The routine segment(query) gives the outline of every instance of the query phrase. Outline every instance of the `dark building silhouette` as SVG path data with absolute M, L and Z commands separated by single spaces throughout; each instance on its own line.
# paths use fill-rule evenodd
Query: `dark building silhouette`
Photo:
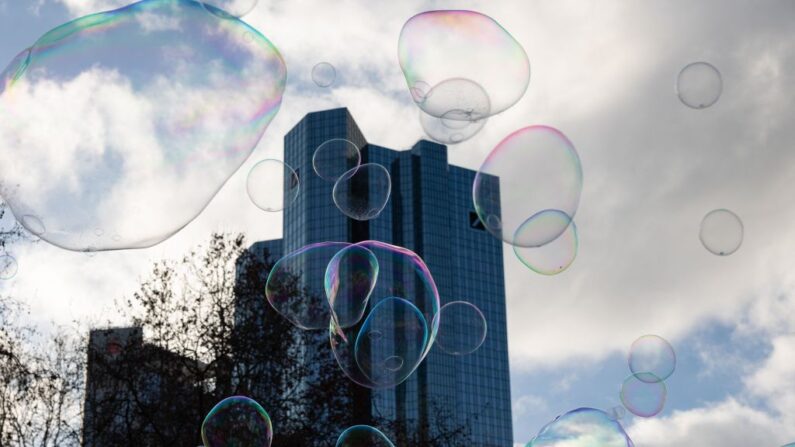
M 464 356 L 450 356 L 435 348 L 407 381 L 395 388 L 371 391 L 358 386 L 341 388 L 357 409 L 350 422 L 363 423 L 370 414 L 385 418 L 406 432 L 420 432 L 419 441 L 434 439 L 434 428 L 451 422 L 467 429 L 472 445 L 513 447 L 502 243 L 486 231 L 475 214 L 471 190 L 476 172 L 448 164 L 446 147 L 429 141 L 419 141 L 410 150 L 398 151 L 368 143 L 347 110 L 341 108 L 307 114 L 284 138 L 284 161 L 299 173 L 301 192 L 294 203 L 284 210 L 283 239 L 255 243 L 250 250 L 259 253 L 268 253 L 273 260 L 311 243 L 330 241 L 354 242 L 371 239 L 409 248 L 421 256 L 428 266 L 438 287 L 442 302 L 465 300 L 477 305 L 486 317 L 489 330 L 486 340 L 477 352 Z M 315 149 L 324 142 L 336 138 L 348 139 L 361 148 L 362 163 L 379 163 L 391 173 L 392 193 L 389 203 L 378 218 L 363 222 L 350 219 L 338 210 L 332 200 L 332 184 L 313 173 L 312 160 Z M 326 352 L 307 353 L 303 362 L 322 361 L 316 356 L 329 356 Z M 407 439 L 400 433 L 392 433 L 396 440 Z M 494 178 L 492 189 L 499 191 L 498 179 Z M 320 330 L 317 337 L 329 337 Z

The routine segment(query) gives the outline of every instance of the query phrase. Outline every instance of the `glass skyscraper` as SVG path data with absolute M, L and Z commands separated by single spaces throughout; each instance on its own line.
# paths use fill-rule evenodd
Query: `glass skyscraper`
M 452 301 L 468 301 L 480 308 L 487 320 L 488 334 L 481 348 L 470 355 L 453 356 L 435 348 L 407 381 L 397 387 L 364 393 L 369 403 L 369 411 L 397 422 L 408 430 L 422 431 L 422 438 L 434 439 L 434 428 L 442 424 L 455 424 L 466 427 L 473 446 L 513 447 L 502 242 L 487 232 L 477 218 L 472 201 L 472 188 L 475 172 L 448 164 L 446 147 L 429 141 L 418 141 L 410 150 L 398 151 L 368 143 L 346 108 L 341 108 L 307 114 L 284 138 L 284 161 L 295 169 L 300 180 L 300 192 L 295 202 L 284 210 L 283 240 L 257 242 L 253 250 L 267 250 L 274 259 L 312 243 L 331 241 L 355 242 L 370 239 L 410 248 L 425 260 L 438 287 L 442 304 Z M 347 139 L 361 148 L 362 163 L 379 163 L 391 173 L 392 195 L 380 217 L 367 221 L 352 220 L 339 211 L 332 200 L 333 184 L 314 174 L 312 167 L 312 157 L 316 148 L 324 142 L 336 138 Z M 498 179 L 494 178 L 492 188 L 499 190 Z

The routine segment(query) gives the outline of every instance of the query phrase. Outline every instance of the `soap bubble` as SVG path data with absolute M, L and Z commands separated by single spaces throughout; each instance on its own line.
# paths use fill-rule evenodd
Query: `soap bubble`
M 722 92 L 723 83 L 721 75 L 717 68 L 706 62 L 695 62 L 687 65 L 678 73 L 676 84 L 676 92 L 681 102 L 687 106 L 694 109 L 703 109 L 711 106 L 717 102 Z
M 323 242 L 308 245 L 288 254 L 277 261 L 271 270 L 267 279 L 265 292 L 267 300 L 276 311 L 300 329 L 324 329 L 329 327 L 331 314 L 325 288 L 326 271 L 332 259 L 340 250 L 351 245 L 343 242 Z M 345 311 L 341 315 L 348 315 L 354 311 Z
M 317 86 L 325 88 L 330 86 L 336 81 L 336 70 L 333 65 L 327 62 L 320 62 L 313 67 L 312 72 L 312 77 L 313 81 Z
M 483 343 L 487 334 L 487 322 L 482 312 L 474 305 L 465 301 L 453 301 L 442 306 L 439 313 L 439 328 L 435 343 L 445 352 L 452 355 L 465 355 L 475 352 Z
M 394 447 L 393 443 L 380 431 L 372 426 L 364 425 L 356 425 L 345 430 L 339 437 L 335 447 Z
M 260 209 L 271 212 L 280 211 L 293 203 L 297 198 L 300 187 L 300 181 L 296 172 L 287 164 L 281 161 L 272 159 L 266 159 L 255 164 L 250 171 L 247 178 L 247 192 L 252 202 Z
M 46 230 L 44 223 L 37 216 L 31 215 L 22 215 L 19 221 L 22 226 L 35 236 L 40 237 Z
M 476 211 L 487 230 L 495 236 L 512 245 L 522 247 L 540 247 L 554 240 L 566 231 L 577 210 L 582 188 L 582 170 L 579 157 L 572 143 L 559 131 L 551 127 L 538 125 L 526 127 L 511 134 L 501 141 L 489 154 L 476 175 L 473 186 L 473 198 Z M 557 210 L 570 218 L 561 220 L 543 219 L 548 225 L 526 225 L 527 220 L 545 210 Z
M 744 227 L 739 217 L 731 211 L 726 209 L 717 209 L 706 214 L 701 223 L 699 237 L 704 247 L 713 254 L 721 256 L 726 256 L 730 255 L 739 249 L 743 241 Z
M 465 79 L 481 87 L 490 101 L 488 116 L 499 113 L 514 105 L 524 94 L 530 81 L 530 64 L 524 49 L 499 23 L 487 16 L 474 11 L 454 10 L 425 11 L 412 17 L 404 24 L 399 38 L 398 51 L 399 61 L 409 89 L 418 106 L 431 116 L 440 117 L 452 109 L 441 100 L 432 100 L 435 94 L 426 96 L 418 93 L 424 90 L 421 86 L 437 86 L 450 79 Z
M 0 280 L 7 280 L 13 278 L 17 274 L 18 268 L 18 264 L 16 260 L 12 255 L 4 254 L 0 256 Z
M 427 267 L 420 257 L 410 250 L 378 241 L 365 241 L 352 245 L 368 249 L 375 257 L 379 267 L 378 277 L 369 299 L 371 309 L 362 322 L 347 329 L 333 321 L 329 328 L 331 346 L 338 364 L 348 378 L 360 385 L 370 388 L 387 388 L 396 386 L 406 380 L 416 369 L 431 349 L 439 328 L 439 295 L 434 281 Z
M 525 447 L 629 447 L 633 445 L 629 437 L 619 422 L 613 419 L 603 411 L 591 408 L 579 408 L 559 416 L 553 421 L 544 426 L 534 438 Z
M 651 382 L 658 380 L 666 380 L 674 372 L 676 364 L 676 356 L 673 348 L 668 341 L 656 335 L 645 335 L 640 337 L 632 343 L 629 354 L 628 363 L 631 371 L 639 380 Z
M 538 234 L 546 234 L 556 231 L 561 227 L 565 228 L 562 234 L 550 242 L 539 247 L 522 247 L 514 245 L 513 249 L 518 259 L 525 265 L 535 272 L 546 275 L 553 275 L 563 272 L 573 263 L 578 251 L 578 236 L 576 224 L 563 212 L 556 210 L 544 210 L 529 219 L 517 229 L 514 239 L 519 240 L 523 239 L 522 233 L 527 232 Z
M 203 422 L 201 429 L 202 440 L 205 447 L 241 447 L 246 446 L 269 447 L 273 438 L 272 424 L 269 416 L 260 404 L 250 398 L 242 396 L 235 396 L 224 399 L 220 402 L 208 413 Z
M 667 389 L 664 381 L 657 377 L 653 377 L 653 373 L 642 373 L 643 379 L 634 374 L 629 376 L 622 384 L 620 395 L 621 401 L 625 408 L 632 413 L 638 416 L 645 417 L 651 417 L 656 415 L 663 410 L 667 394 Z
M 334 182 L 338 179 L 346 172 L 359 167 L 361 160 L 361 156 L 359 148 L 351 141 L 344 139 L 332 139 L 324 142 L 315 150 L 312 160 L 314 170 L 317 175 L 325 180 Z
M 374 253 L 365 247 L 357 244 L 341 248 L 331 259 L 325 272 L 324 285 L 326 296 L 334 312 L 334 317 L 337 325 L 346 328 L 358 323 L 364 315 L 371 294 L 377 282 L 379 271 L 378 261 Z
M 368 380 L 377 385 L 388 386 L 397 383 L 412 373 L 425 356 L 424 351 L 428 344 L 429 330 L 428 325 L 421 311 L 413 303 L 401 298 L 389 297 L 380 301 L 373 307 L 359 331 L 355 343 L 355 358 L 358 369 Z M 378 336 L 370 336 L 370 332 L 376 332 Z
M 491 113 L 491 103 L 488 94 L 483 87 L 471 80 L 463 78 L 452 78 L 441 82 L 428 91 L 422 104 L 421 110 L 430 116 L 444 119 L 443 124 L 453 127 L 455 125 L 454 121 L 479 121 L 487 118 Z
M 34 215 L 47 226 L 40 238 L 60 247 L 81 252 L 87 248 L 80 236 L 102 227 L 106 236 L 92 242 L 97 250 L 150 247 L 170 237 L 196 217 L 251 153 L 280 107 L 286 76 L 286 67 L 277 49 L 255 29 L 236 19 L 223 19 L 208 13 L 200 3 L 186 0 L 145 0 L 111 12 L 94 14 L 71 21 L 45 34 L 0 74 L 0 192 L 16 217 Z
M 202 3 L 208 11 L 223 18 L 239 18 L 249 13 L 257 6 L 258 0 L 201 0 Z
M 426 134 L 433 140 L 442 144 L 451 145 L 460 143 L 474 137 L 485 125 L 488 119 L 484 118 L 473 121 L 448 119 L 444 117 L 440 118 L 431 116 L 420 110 L 420 122 Z
M 378 163 L 367 163 L 346 172 L 336 181 L 333 190 L 333 200 L 339 210 L 350 218 L 361 221 L 373 219 L 378 217 L 387 204 L 391 193 L 391 178 L 388 170 Z
M 425 101 L 429 92 L 431 87 L 426 83 L 422 81 L 417 81 L 410 87 L 409 92 L 413 100 L 417 103 L 421 103 Z

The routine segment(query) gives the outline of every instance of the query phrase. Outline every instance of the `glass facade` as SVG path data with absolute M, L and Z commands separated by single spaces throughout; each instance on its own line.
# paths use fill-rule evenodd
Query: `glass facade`
M 397 422 L 407 432 L 420 433 L 421 441 L 435 439 L 434 428 L 443 425 L 465 427 L 474 446 L 513 447 L 502 243 L 487 232 L 474 215 L 471 190 L 475 172 L 448 164 L 446 146 L 422 140 L 409 150 L 397 151 L 367 143 L 347 109 L 342 108 L 307 114 L 284 138 L 284 161 L 295 169 L 301 180 L 301 190 L 294 204 L 284 211 L 283 240 L 257 243 L 257 249 L 268 248 L 272 255 L 280 256 L 314 242 L 377 240 L 409 248 L 421 256 L 430 269 L 440 293 L 442 303 L 461 300 L 468 301 L 479 307 L 487 319 L 488 336 L 479 350 L 467 356 L 451 356 L 435 348 L 414 374 L 397 388 L 359 393 L 354 400 L 368 399 L 370 412 Z M 349 219 L 336 208 L 332 198 L 333 183 L 314 175 L 312 164 L 314 149 L 331 138 L 343 138 L 351 141 L 361 149 L 363 163 L 378 163 L 388 169 L 392 179 L 392 196 L 379 218 L 362 222 Z M 493 189 L 499 191 L 498 178 L 493 178 Z M 397 441 L 402 438 L 401 433 L 393 433 Z M 389 280 L 385 275 L 378 280 Z

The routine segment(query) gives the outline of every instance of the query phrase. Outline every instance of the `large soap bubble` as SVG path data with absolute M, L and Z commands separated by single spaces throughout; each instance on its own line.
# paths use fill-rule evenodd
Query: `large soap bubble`
M 613 419 L 603 411 L 591 408 L 579 408 L 561 415 L 541 429 L 537 435 L 525 447 L 632 447 L 633 443 L 619 422 Z
M 379 430 L 374 427 L 367 425 L 357 425 L 348 428 L 340 434 L 335 447 L 394 447 L 394 444 Z
M 631 371 L 638 379 L 642 381 L 653 382 L 657 380 L 665 380 L 673 374 L 676 364 L 676 356 L 673 348 L 669 342 L 661 337 L 656 335 L 645 335 L 640 337 L 632 343 L 629 353 L 628 360 L 628 364 Z
M 713 254 L 721 256 L 727 256 L 732 254 L 739 249 L 742 243 L 744 235 L 744 227 L 740 217 L 728 209 L 717 209 L 706 214 L 701 223 L 699 237 L 704 247 Z
M 339 210 L 350 218 L 361 221 L 373 219 L 379 216 L 386 206 L 391 194 L 391 177 L 388 170 L 378 163 L 367 163 L 346 172 L 336 181 L 333 190 L 333 200 Z
M 301 329 L 327 329 L 332 315 L 326 293 L 325 284 L 326 271 L 331 261 L 338 252 L 351 244 L 341 242 L 322 242 L 308 245 L 284 256 L 275 263 L 268 276 L 265 292 L 267 300 L 277 312 Z M 352 314 L 356 311 L 346 310 L 343 315 Z
M 476 111 L 483 98 L 476 95 L 462 85 L 452 86 L 451 91 L 457 91 L 472 103 L 453 106 L 441 97 L 434 99 L 432 95 L 425 95 L 428 91 L 451 79 L 465 79 L 481 87 L 489 100 L 488 116 L 499 113 L 514 105 L 524 94 L 530 81 L 530 64 L 524 49 L 503 27 L 492 18 L 474 11 L 456 10 L 440 10 L 423 12 L 412 17 L 404 24 L 399 38 L 398 51 L 399 61 L 409 89 L 418 106 L 431 115 L 439 118 L 454 108 Z
M 148 247 L 167 239 L 196 217 L 253 150 L 280 106 L 286 78 L 286 67 L 277 49 L 255 29 L 237 19 L 208 14 L 202 4 L 187 0 L 146 0 L 117 10 L 83 17 L 53 29 L 17 57 L 0 76 L 0 192 L 22 225 L 48 242 L 68 250 L 105 250 Z M 22 216 L 36 216 L 36 229 Z M 102 229 L 103 235 L 95 238 L 95 229 Z
M 300 188 L 300 181 L 296 172 L 288 165 L 282 161 L 271 159 L 266 159 L 257 163 L 248 173 L 246 188 L 250 199 L 260 209 L 271 212 L 280 211 L 292 204 L 297 198 Z
M 465 301 L 452 301 L 441 307 L 439 315 L 439 329 L 435 343 L 445 352 L 452 355 L 466 355 L 474 352 L 484 343 L 487 333 L 487 322 L 482 312 L 477 306 Z
M 517 229 L 517 233 L 513 239 L 522 241 L 524 232 L 539 234 L 548 233 L 562 227 L 566 228 L 561 235 L 550 242 L 539 247 L 528 247 L 512 246 L 517 257 L 522 263 L 535 272 L 546 275 L 554 275 L 565 271 L 573 262 L 577 255 L 579 243 L 576 224 L 569 217 L 566 213 L 556 210 L 544 210 L 529 219 Z
M 363 322 L 349 328 L 344 328 L 332 320 L 329 330 L 331 346 L 340 367 L 349 378 L 360 385 L 370 388 L 384 388 L 393 387 L 405 381 L 416 369 L 429 352 L 436 337 L 439 325 L 439 297 L 437 287 L 427 267 L 420 257 L 408 249 L 376 241 L 364 241 L 354 245 L 368 249 L 377 259 L 379 270 L 378 278 L 369 300 L 371 307 Z
M 651 373 L 646 372 L 642 374 L 633 374 L 626 378 L 622 385 L 620 393 L 620 398 L 622 403 L 627 410 L 636 415 L 642 417 L 651 417 L 656 415 L 661 412 L 664 407 L 667 395 L 667 388 L 664 381 L 656 377 Z
M 676 84 L 676 92 L 681 102 L 687 106 L 694 109 L 703 109 L 711 106 L 717 102 L 722 92 L 723 84 L 721 75 L 717 68 L 706 62 L 694 62 L 686 66 L 678 73 Z
M 272 441 L 273 433 L 271 420 L 268 414 L 259 403 L 247 397 L 241 396 L 234 396 L 225 399 L 220 402 L 208 413 L 203 422 L 201 429 L 202 440 L 205 447 L 221 447 L 246 446 L 269 447 Z
M 523 128 L 509 135 L 494 148 L 480 167 L 473 184 L 473 198 L 476 211 L 487 230 L 495 236 L 512 245 L 522 247 L 540 247 L 556 239 L 567 229 L 577 210 L 582 188 L 582 169 L 577 151 L 565 135 L 552 127 L 538 125 Z M 534 216 L 546 210 L 556 210 L 564 214 L 568 219 L 543 219 L 543 225 L 534 224 L 529 226 L 525 223 Z

